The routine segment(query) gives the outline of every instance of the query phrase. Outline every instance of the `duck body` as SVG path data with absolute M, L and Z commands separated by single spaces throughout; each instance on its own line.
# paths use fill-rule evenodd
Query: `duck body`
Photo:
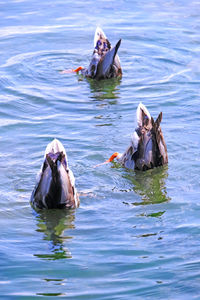
M 97 27 L 94 38 L 94 49 L 91 61 L 88 68 L 87 69 L 83 68 L 80 72 L 86 77 L 98 80 L 112 78 L 121 77 L 122 75 L 122 71 L 119 58 L 117 54 L 117 52 L 119 48 L 121 43 L 121 39 L 118 41 L 116 45 L 112 48 L 110 43 L 103 31 L 98 27 Z
M 141 102 L 138 106 L 136 115 L 137 119 L 138 126 L 135 130 L 132 137 L 130 146 L 127 149 L 123 154 L 117 154 L 116 157 L 119 162 L 128 169 L 143 170 L 143 171 L 167 164 L 168 162 L 167 148 L 164 139 L 160 125 L 162 118 L 162 111 L 159 115 L 155 122 L 146 108 Z
M 61 208 L 75 208 L 79 206 L 79 198 L 75 186 L 75 180 L 72 172 L 68 166 L 67 155 L 65 150 L 61 142 L 55 139 L 49 144 L 48 144 L 45 152 L 44 159 L 40 172 L 39 171 L 37 182 L 31 196 L 31 202 L 34 208 L 44 209 Z

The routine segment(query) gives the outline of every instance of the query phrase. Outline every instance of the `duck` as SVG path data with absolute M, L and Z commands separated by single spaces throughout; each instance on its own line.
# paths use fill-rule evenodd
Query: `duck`
M 129 169 L 144 171 L 150 169 L 167 164 L 168 160 L 167 148 L 161 128 L 160 124 L 162 120 L 162 112 L 160 112 L 155 122 L 144 104 L 140 103 L 139 104 L 136 111 L 137 127 L 133 133 L 130 144 L 123 154 L 116 152 L 104 163 L 112 162 L 115 159 L 123 166 Z
M 50 209 L 65 208 L 69 209 L 78 207 L 80 203 L 77 191 L 75 187 L 75 179 L 73 173 L 70 169 L 68 165 L 67 155 L 64 147 L 58 139 L 55 139 L 47 145 L 44 156 L 44 161 L 38 174 L 36 183 L 31 195 L 31 202 L 32 206 L 36 209 Z
M 80 70 L 82 75 L 88 78 L 90 78 L 98 80 L 104 79 L 121 77 L 122 75 L 122 71 L 119 57 L 117 53 L 121 43 L 121 39 L 117 42 L 115 46 L 112 48 L 110 43 L 102 29 L 99 27 L 97 27 L 95 32 L 94 39 L 94 48 L 90 64 L 89 64 L 88 68 L 79 67 L 73 71 L 78 73 Z

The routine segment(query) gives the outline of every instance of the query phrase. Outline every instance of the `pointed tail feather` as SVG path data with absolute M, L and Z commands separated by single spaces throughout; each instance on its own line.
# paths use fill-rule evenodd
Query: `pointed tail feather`
M 114 47 L 104 55 L 101 61 L 99 62 L 98 67 L 98 77 L 100 77 L 105 76 L 105 75 L 110 69 L 114 61 L 116 55 L 121 43 L 121 38 L 117 43 L 115 47 Z
M 101 28 L 99 27 L 97 27 L 95 32 L 94 39 L 94 46 L 95 48 L 98 40 L 104 38 L 102 39 L 107 39 L 106 35 L 105 34 Z
M 136 114 L 138 126 L 140 127 L 144 126 L 144 123 L 151 123 L 151 116 L 145 105 L 144 105 L 140 102 L 137 109 Z

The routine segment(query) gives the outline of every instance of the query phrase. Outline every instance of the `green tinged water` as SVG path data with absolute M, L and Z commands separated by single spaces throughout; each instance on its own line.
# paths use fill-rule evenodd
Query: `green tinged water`
M 199 287 L 200 271 L 200 217 L 200 182 L 199 178 L 200 168 L 199 108 L 200 88 L 200 1 L 194 1 L 63 1 L 0 1 L 0 181 L 0 221 L 1 235 L 0 258 L 0 299 L 59 299 L 57 298 L 106 300 L 117 299 L 200 299 Z M 74 173 L 81 203 L 76 211 L 50 211 L 34 212 L 29 203 L 31 193 L 35 183 L 35 177 L 41 166 L 46 145 L 55 137 L 61 141 L 66 149 L 70 167 Z M 123 152 L 127 147 L 136 124 L 135 112 L 140 100 L 145 104 L 155 119 L 161 110 L 163 114 L 162 129 L 168 149 L 169 162 L 168 166 L 144 172 L 129 171 L 115 163 L 94 168 L 98 164 L 104 162 L 114 151 Z M 113 46 L 122 37 L 119 54 L 123 71 L 123 79 L 97 82 L 84 79 L 74 74 L 61 74 L 61 70 L 88 66 L 93 48 L 93 37 L 97 25 L 102 27 Z

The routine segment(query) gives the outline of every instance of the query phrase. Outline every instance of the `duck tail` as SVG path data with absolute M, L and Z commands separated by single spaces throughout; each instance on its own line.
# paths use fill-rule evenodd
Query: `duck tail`
M 110 69 L 110 68 L 113 64 L 115 60 L 116 55 L 121 43 L 121 38 L 114 47 L 104 55 L 98 65 L 98 77 L 100 77 L 106 74 Z

